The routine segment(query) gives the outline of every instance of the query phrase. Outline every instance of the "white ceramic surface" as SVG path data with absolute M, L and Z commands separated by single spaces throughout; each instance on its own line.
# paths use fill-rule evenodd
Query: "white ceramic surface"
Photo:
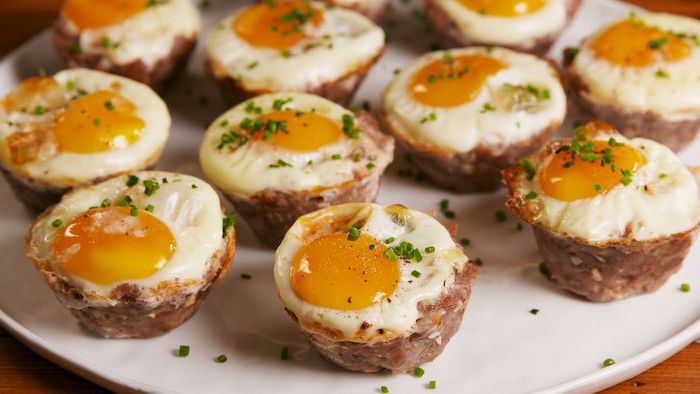
M 243 223 L 238 225 L 238 247 L 232 271 L 192 320 L 170 334 L 150 340 L 103 340 L 82 329 L 58 303 L 23 254 L 23 239 L 29 219 L 3 183 L 0 189 L 0 252 L 0 323 L 40 354 L 109 388 L 120 391 L 139 390 L 152 392 L 373 393 L 384 384 L 394 393 L 421 393 L 429 380 L 436 380 L 439 393 L 589 392 L 603 388 L 633 376 L 667 358 L 700 335 L 700 244 L 694 247 L 682 270 L 656 293 L 609 304 L 592 304 L 567 294 L 545 280 L 537 269 L 539 258 L 529 230 L 517 231 L 512 215 L 505 224 L 496 222 L 494 212 L 503 208 L 504 192 L 475 196 L 458 196 L 396 176 L 397 170 L 408 167 L 400 160 L 390 168 L 379 197 L 380 204 L 398 202 L 422 210 L 436 209 L 440 199 L 449 198 L 457 216 L 461 235 L 473 241 L 466 251 L 471 258 L 480 257 L 485 261 L 461 329 L 437 360 L 425 366 L 425 377 L 379 374 L 367 375 L 345 372 L 322 360 L 304 341 L 276 298 L 272 278 L 272 252 L 261 247 Z M 224 109 L 211 82 L 203 75 L 201 45 L 187 74 L 166 98 L 174 118 L 172 136 L 159 168 L 199 175 L 196 152 L 206 124 Z M 377 108 L 378 95 L 395 70 L 428 48 L 431 39 L 419 17 L 414 16 L 419 0 L 406 3 L 396 0 L 386 24 L 391 37 L 388 51 L 358 93 L 357 104 L 368 100 Z M 0 62 L 0 93 L 5 93 L 22 78 L 36 73 L 41 66 L 51 73 L 60 68 L 45 32 Z M 551 52 L 558 54 L 563 46 L 574 44 L 605 21 L 628 14 L 630 7 L 610 0 L 587 0 L 578 17 Z M 208 26 L 244 2 L 217 0 L 203 13 Z M 681 155 L 688 164 L 700 164 L 700 139 Z M 183 343 L 192 347 L 188 358 L 176 358 L 173 353 Z M 610 356 L 618 364 L 602 370 L 599 363 Z M 280 361 L 280 348 L 290 346 L 290 360 Z M 690 283 L 694 290 L 684 294 L 677 289 L 682 282 Z M 213 358 L 222 353 L 228 355 L 228 363 L 216 363 Z M 241 273 L 252 274 L 252 280 L 242 280 Z M 541 310 L 536 316 L 528 313 L 533 307 Z

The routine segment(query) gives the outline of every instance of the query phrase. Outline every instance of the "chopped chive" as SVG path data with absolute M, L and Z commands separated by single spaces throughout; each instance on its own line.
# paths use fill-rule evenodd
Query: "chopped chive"
M 431 380 L 427 385 L 427 389 L 431 390 L 436 389 L 437 385 L 435 380 Z
M 689 284 L 687 283 L 682 283 L 680 286 L 680 291 L 683 292 L 689 292 L 690 290 L 691 289 Z
M 225 363 L 227 360 L 227 356 L 223 354 L 221 355 L 220 355 L 214 360 L 218 363 Z
M 394 237 L 390 237 L 385 240 L 386 245 L 387 244 L 390 244 L 394 242 L 395 240 L 395 238 Z
M 56 228 L 60 227 L 63 223 L 64 222 L 60 219 L 56 219 L 51 223 L 52 227 Z
M 414 376 L 418 377 L 422 377 L 423 376 L 425 371 L 421 368 L 420 367 L 416 367 L 413 372 Z
M 104 104 L 105 108 L 110 111 L 114 109 L 114 104 L 110 101 L 106 101 Z
M 503 222 L 507 221 L 507 217 L 505 212 L 501 210 L 499 210 L 495 212 L 495 217 L 498 222 Z
M 379 392 L 384 394 L 389 393 L 389 390 L 387 386 L 381 386 L 379 390 L 379 391 L 381 391 Z
M 241 274 L 241 278 L 247 280 L 249 280 L 253 277 L 249 274 L 243 273 Z
M 537 198 L 537 193 L 533 191 L 531 191 L 525 195 L 525 199 L 528 200 L 532 200 Z
M 474 261 L 477 266 L 482 266 L 483 264 L 483 260 L 480 258 L 476 258 L 475 261 Z
M 528 159 L 521 159 L 519 163 L 520 167 L 526 172 L 527 180 L 531 181 L 534 177 L 536 172 L 535 168 L 531 161 Z
M 471 241 L 470 240 L 466 238 L 462 238 L 461 240 L 460 238 L 460 244 L 465 247 L 471 245 Z
M 421 277 L 421 273 L 419 271 L 413 270 L 411 273 L 412 276 L 416 278 L 420 278 Z
M 394 252 L 393 248 L 387 248 L 384 253 L 385 257 L 393 261 L 397 259 L 396 253 Z
M 130 211 L 130 215 L 133 216 L 138 216 L 138 208 L 135 206 L 131 206 Z
M 334 154 L 331 156 L 332 160 L 339 160 L 341 159 L 341 155 L 339 154 Z
M 368 248 L 370 249 L 368 250 L 373 250 L 371 251 L 375 250 L 376 246 L 374 244 L 370 244 Z
M 126 185 L 129 187 L 131 187 L 135 185 L 139 182 L 139 178 L 137 176 L 133 175 L 128 175 L 128 177 Z
M 544 262 L 541 262 L 538 268 L 540 273 L 545 276 L 548 280 L 551 280 L 552 278 L 552 273 Z
M 143 181 L 144 189 L 145 187 L 144 192 L 146 196 L 150 196 L 157 191 L 160 187 L 158 183 L 153 181 L 149 179 Z
M 426 253 L 434 253 L 436 249 L 434 246 L 429 246 L 424 249 Z
M 228 234 L 230 230 L 234 227 L 235 223 L 235 214 L 236 213 L 232 212 L 224 216 L 222 223 L 222 229 L 223 233 L 222 237 L 225 238 Z
M 360 235 L 360 231 L 357 227 L 353 226 L 351 226 L 349 232 L 347 236 L 347 240 L 351 241 L 355 241 L 359 239 Z
M 190 346 L 188 345 L 180 345 L 179 349 L 178 350 L 178 356 L 181 357 L 187 357 L 190 353 Z
M 154 206 L 152 204 L 148 204 L 145 208 L 144 210 L 148 212 L 152 213 L 154 209 Z
M 288 360 L 289 356 L 289 350 L 286 346 L 281 349 L 280 356 L 281 360 Z
M 537 315 L 539 313 L 539 309 L 536 309 L 534 308 L 530 310 L 529 313 L 533 315 Z
M 104 198 L 106 199 L 103 199 L 100 205 L 100 207 L 105 208 L 111 206 L 111 200 L 108 198 Z
M 611 366 L 617 363 L 616 362 L 616 361 L 611 358 L 607 358 L 602 362 L 602 366 L 603 368 Z

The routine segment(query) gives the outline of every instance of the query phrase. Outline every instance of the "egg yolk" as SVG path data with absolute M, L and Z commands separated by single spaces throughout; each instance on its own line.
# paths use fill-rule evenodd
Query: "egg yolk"
M 629 19 L 613 25 L 600 34 L 592 43 L 592 47 L 597 57 L 604 59 L 614 64 L 629 67 L 642 67 L 649 66 L 657 62 L 676 62 L 689 56 L 690 48 L 688 44 L 673 34 L 663 31 L 656 27 L 646 25 L 639 21 Z
M 120 23 L 138 13 L 148 7 L 149 1 L 145 0 L 66 0 L 63 10 L 66 17 L 71 21 L 80 29 L 92 29 L 105 27 Z
M 298 0 L 275 0 L 262 2 L 244 11 L 233 21 L 233 32 L 252 46 L 269 48 L 279 50 L 285 50 L 291 48 L 304 38 L 304 28 L 307 23 L 317 26 L 321 24 L 323 17 L 321 12 L 311 7 L 308 1 Z
M 565 149 L 560 149 L 544 168 L 540 175 L 540 187 L 549 196 L 558 200 L 569 202 L 592 197 L 605 193 L 619 184 L 631 181 L 631 175 L 640 167 L 646 163 L 645 157 L 638 151 L 631 146 L 616 142 L 613 138 L 607 141 L 575 141 Z M 576 148 L 579 152 L 574 156 L 571 151 Z
M 344 133 L 337 123 L 326 117 L 312 112 L 299 112 L 291 110 L 283 110 L 281 111 L 275 111 L 261 116 L 259 119 L 264 123 L 270 120 L 284 123 L 284 130 L 275 133 L 268 137 L 265 141 L 270 144 L 294 151 L 301 152 L 306 152 L 313 151 L 323 146 L 337 142 Z M 264 138 L 264 134 L 257 134 L 256 137 L 260 138 Z
M 103 285 L 129 280 L 136 280 L 150 277 L 165 265 L 175 251 L 176 243 L 173 235 L 167 226 L 155 216 L 145 211 L 138 211 L 138 215 L 132 216 L 128 207 L 113 207 L 93 209 L 69 221 L 56 237 L 53 246 L 53 253 L 60 265 L 62 271 L 70 275 L 78 276 L 91 282 Z
M 452 107 L 469 102 L 477 95 L 488 78 L 508 66 L 504 63 L 491 57 L 480 55 L 466 55 L 454 57 L 446 53 L 442 59 L 433 62 L 425 66 L 414 75 L 409 86 L 409 92 L 415 100 L 428 106 L 435 107 Z
M 524 15 L 538 11 L 546 5 L 547 0 L 458 0 L 462 5 L 476 12 L 486 15 L 505 17 L 510 17 Z
M 356 241 L 347 240 L 347 234 L 335 234 L 321 237 L 304 246 L 293 259 L 291 270 L 292 286 L 296 294 L 305 301 L 317 306 L 339 310 L 356 310 L 368 307 L 384 300 L 393 293 L 400 279 L 399 262 L 390 260 L 384 254 L 385 248 L 382 243 L 362 233 Z
M 136 109 L 133 103 L 116 93 L 108 91 L 97 91 L 97 92 L 81 97 L 73 101 L 62 115 L 58 119 L 53 131 L 58 150 L 63 152 L 82 153 L 94 153 L 123 148 L 137 141 L 144 127 L 144 121 L 134 114 Z

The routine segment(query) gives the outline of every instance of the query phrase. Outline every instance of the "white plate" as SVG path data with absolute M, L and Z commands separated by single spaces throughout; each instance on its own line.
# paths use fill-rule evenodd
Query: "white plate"
M 373 393 L 384 384 L 394 393 L 424 392 L 428 380 L 436 380 L 439 392 L 457 393 L 530 392 L 587 392 L 601 389 L 633 376 L 671 356 L 700 335 L 700 303 L 696 302 L 700 285 L 700 245 L 695 245 L 682 270 L 656 293 L 609 304 L 593 304 L 571 296 L 545 280 L 537 269 L 539 258 L 529 230 L 517 231 L 514 217 L 504 224 L 495 221 L 493 212 L 503 208 L 504 192 L 477 196 L 458 196 L 396 176 L 397 169 L 407 167 L 401 162 L 390 168 L 378 200 L 382 203 L 400 202 L 417 209 L 435 209 L 439 200 L 448 196 L 458 216 L 460 235 L 472 239 L 467 255 L 485 260 L 461 329 L 435 362 L 425 365 L 425 376 L 375 374 L 369 375 L 345 372 L 321 359 L 304 341 L 276 298 L 272 278 L 272 252 L 261 247 L 244 225 L 239 226 L 238 247 L 233 269 L 192 320 L 165 336 L 147 340 L 102 340 L 83 330 L 57 302 L 23 254 L 23 239 L 29 219 L 5 186 L 0 189 L 0 252 L 0 322 L 13 334 L 43 356 L 98 383 L 117 391 L 198 392 Z M 197 150 L 205 125 L 225 109 L 202 70 L 201 45 L 188 73 L 167 98 L 174 120 L 173 133 L 159 168 L 200 175 L 197 164 Z M 368 100 L 376 106 L 378 94 L 397 68 L 427 49 L 429 42 L 420 19 L 412 15 L 415 5 L 396 0 L 388 23 L 391 39 L 386 55 L 359 92 L 357 103 Z M 4 93 L 26 76 L 35 74 L 41 66 L 50 72 L 60 69 L 47 33 L 43 33 L 0 62 L 0 86 Z M 586 0 L 576 20 L 551 52 L 558 53 L 566 45 L 573 45 L 604 22 L 627 14 L 632 7 L 608 0 Z M 242 1 L 218 1 L 204 12 L 207 26 L 237 7 Z M 700 164 L 700 140 L 681 155 L 690 164 Z M 181 344 L 192 346 L 188 358 L 176 358 L 172 352 Z M 280 348 L 290 346 L 292 358 L 280 361 Z M 690 283 L 694 290 L 684 294 L 677 289 L 682 282 Z M 602 370 L 600 362 L 610 357 L 618 364 Z M 228 354 L 228 363 L 213 362 L 218 354 Z M 241 280 L 240 273 L 252 274 L 252 280 Z M 541 310 L 536 316 L 529 313 L 531 307 Z M 200 97 L 208 97 L 208 104 L 202 106 Z

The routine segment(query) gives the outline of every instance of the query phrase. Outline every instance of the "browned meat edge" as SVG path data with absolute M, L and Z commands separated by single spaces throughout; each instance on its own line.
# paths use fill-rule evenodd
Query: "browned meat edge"
M 378 165 L 366 175 L 357 173 L 355 179 L 348 182 L 318 191 L 310 190 L 301 190 L 285 191 L 268 188 L 246 198 L 233 195 L 227 195 L 238 213 L 245 219 L 259 239 L 271 247 L 277 247 L 287 231 L 300 216 L 333 205 L 352 202 L 373 202 L 378 191 L 381 178 L 385 168 Z M 363 111 L 356 114 L 363 131 L 376 145 L 378 149 L 377 155 L 392 156 L 394 148 L 394 140 L 380 131 L 373 115 L 368 112 Z M 386 164 L 392 162 L 391 157 Z
M 158 60 L 150 70 L 141 59 L 125 64 L 113 64 L 109 62 L 102 64 L 103 55 L 91 54 L 82 52 L 74 53 L 69 50 L 70 47 L 79 43 L 79 34 L 70 31 L 65 20 L 59 17 L 54 26 L 54 46 L 61 60 L 69 67 L 85 67 L 124 76 L 148 85 L 160 92 L 167 88 L 172 81 L 185 70 L 190 57 L 196 45 L 197 37 L 187 37 L 180 35 L 175 38 L 171 49 L 168 55 Z
M 481 45 L 489 46 L 495 44 L 488 42 L 474 42 L 465 37 L 459 28 L 449 15 L 441 8 L 437 5 L 435 0 L 423 0 L 427 17 L 433 24 L 443 46 L 448 48 Z M 513 50 L 531 53 L 540 56 L 545 55 L 553 43 L 558 37 L 560 33 L 569 23 L 574 17 L 581 4 L 581 0 L 570 0 L 568 4 L 567 13 L 567 21 L 563 26 L 561 30 L 546 36 L 538 38 L 532 45 L 523 45 L 501 46 Z
M 317 331 L 307 330 L 292 312 L 286 311 L 297 323 L 302 333 L 323 357 L 344 368 L 353 371 L 371 373 L 386 370 L 396 373 L 408 372 L 421 365 L 431 361 L 441 354 L 447 344 L 460 327 L 478 270 L 474 263 L 468 262 L 461 271 L 455 272 L 454 284 L 443 291 L 439 298 L 420 302 L 418 308 L 420 314 L 412 331 L 404 336 L 387 341 L 370 344 L 346 341 L 338 341 Z M 366 327 L 369 329 L 381 331 L 381 327 Z

